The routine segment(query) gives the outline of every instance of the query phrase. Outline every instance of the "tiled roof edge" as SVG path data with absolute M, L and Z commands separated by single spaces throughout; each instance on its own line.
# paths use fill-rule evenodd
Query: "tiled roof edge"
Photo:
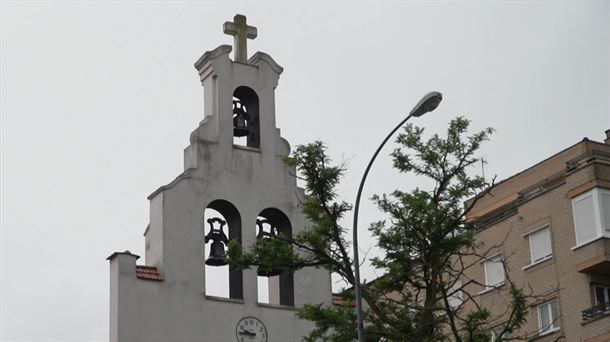
M 137 265 L 136 268 L 136 277 L 140 279 L 156 281 L 163 281 L 165 280 L 158 270 L 157 267 L 151 266 L 147 266 Z

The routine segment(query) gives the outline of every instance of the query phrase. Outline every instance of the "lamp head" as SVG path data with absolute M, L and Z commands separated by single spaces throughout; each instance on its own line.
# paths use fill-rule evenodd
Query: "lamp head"
M 434 91 L 425 95 L 417 104 L 412 110 L 409 115 L 412 116 L 419 117 L 423 115 L 436 109 L 440 103 L 442 99 L 442 93 Z

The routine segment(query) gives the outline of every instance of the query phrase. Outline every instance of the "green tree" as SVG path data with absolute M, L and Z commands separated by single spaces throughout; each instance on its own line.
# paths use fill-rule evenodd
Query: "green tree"
M 477 280 L 466 278 L 465 271 L 474 265 L 468 258 L 485 256 L 477 244 L 474 232 L 465 221 L 465 216 L 476 201 L 477 196 L 489 186 L 482 177 L 469 175 L 468 168 L 481 161 L 474 155 L 493 132 L 492 128 L 467 136 L 469 120 L 459 117 L 450 122 L 446 137 L 442 138 L 436 134 L 424 142 L 422 128 L 408 124 L 396 140 L 400 147 L 392 152 L 395 168 L 402 173 L 411 173 L 432 180 L 432 189 L 396 190 L 392 194 L 372 197 L 380 210 L 389 216 L 389 221 L 374 222 L 369 228 L 379 247 L 384 253 L 383 257 L 372 259 L 372 265 L 383 272 L 383 276 L 362 286 L 362 295 L 367 307 L 365 314 L 365 335 L 368 341 L 456 341 L 481 342 L 490 340 L 488 329 L 490 314 L 486 309 L 476 306 L 474 295 L 467 292 L 467 287 Z M 275 238 L 260 240 L 246 252 L 235 240 L 230 243 L 228 255 L 231 265 L 244 268 L 255 266 L 266 268 L 287 267 L 291 272 L 306 267 L 322 267 L 337 274 L 351 286 L 355 283 L 349 241 L 345 238 L 346 230 L 340 223 L 347 212 L 351 210 L 351 204 L 337 200 L 336 186 L 344 173 L 344 167 L 331 164 L 323 143 L 317 142 L 311 144 L 298 146 L 286 162 L 295 167 L 306 184 L 303 212 L 313 224 L 313 228 L 301 232 L 293 237 L 279 236 Z M 356 337 L 356 326 L 352 291 L 347 289 L 342 292 L 343 304 L 336 306 L 317 304 L 306 305 L 298 311 L 299 317 L 315 322 L 315 328 L 305 341 L 353 341 Z M 527 311 L 526 296 L 509 280 L 510 299 L 508 317 L 500 337 L 512 334 L 523 325 Z M 474 304 L 467 310 L 463 309 L 466 303 Z M 464 200 L 475 198 L 465 207 Z M 457 297 L 462 304 L 455 305 Z

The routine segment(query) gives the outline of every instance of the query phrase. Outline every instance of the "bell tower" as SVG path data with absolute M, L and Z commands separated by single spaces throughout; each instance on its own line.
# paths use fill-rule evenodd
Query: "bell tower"
M 257 239 L 264 239 L 276 234 L 293 235 L 311 227 L 299 208 L 305 192 L 296 186 L 295 169 L 285 164 L 282 158 L 290 154 L 290 145 L 281 136 L 275 120 L 275 89 L 283 69 L 267 54 L 258 51 L 248 58 L 246 41 L 257 37 L 257 28 L 247 25 L 245 15 L 236 15 L 232 22 L 225 22 L 224 33 L 234 36 L 234 46 L 222 45 L 203 54 L 195 63 L 203 88 L 204 110 L 203 119 L 190 135 L 190 144 L 184 149 L 184 170 L 176 179 L 154 191 L 148 198 L 150 202 L 150 218 L 145 234 L 145 265 L 136 265 L 137 256 L 127 251 L 111 254 L 110 259 L 110 341 L 298 341 L 314 327 L 308 322 L 297 319 L 295 309 L 307 303 L 331 303 L 331 275 L 326 270 L 306 269 L 292 273 L 284 269 L 261 270 L 253 269 L 246 270 L 230 269 L 224 258 L 229 240 L 236 240 L 248 249 Z M 218 293 L 211 293 L 212 287 L 227 287 Z M 261 292 L 269 294 L 264 299 L 258 297 Z

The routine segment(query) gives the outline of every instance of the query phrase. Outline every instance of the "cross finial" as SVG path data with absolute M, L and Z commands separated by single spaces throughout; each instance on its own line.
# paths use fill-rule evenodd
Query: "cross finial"
M 224 22 L 223 29 L 224 33 L 230 35 L 234 36 L 234 61 L 242 63 L 246 63 L 247 59 L 247 38 L 254 39 L 257 35 L 257 31 L 256 27 L 246 25 L 246 16 L 238 14 L 233 17 L 233 22 Z

